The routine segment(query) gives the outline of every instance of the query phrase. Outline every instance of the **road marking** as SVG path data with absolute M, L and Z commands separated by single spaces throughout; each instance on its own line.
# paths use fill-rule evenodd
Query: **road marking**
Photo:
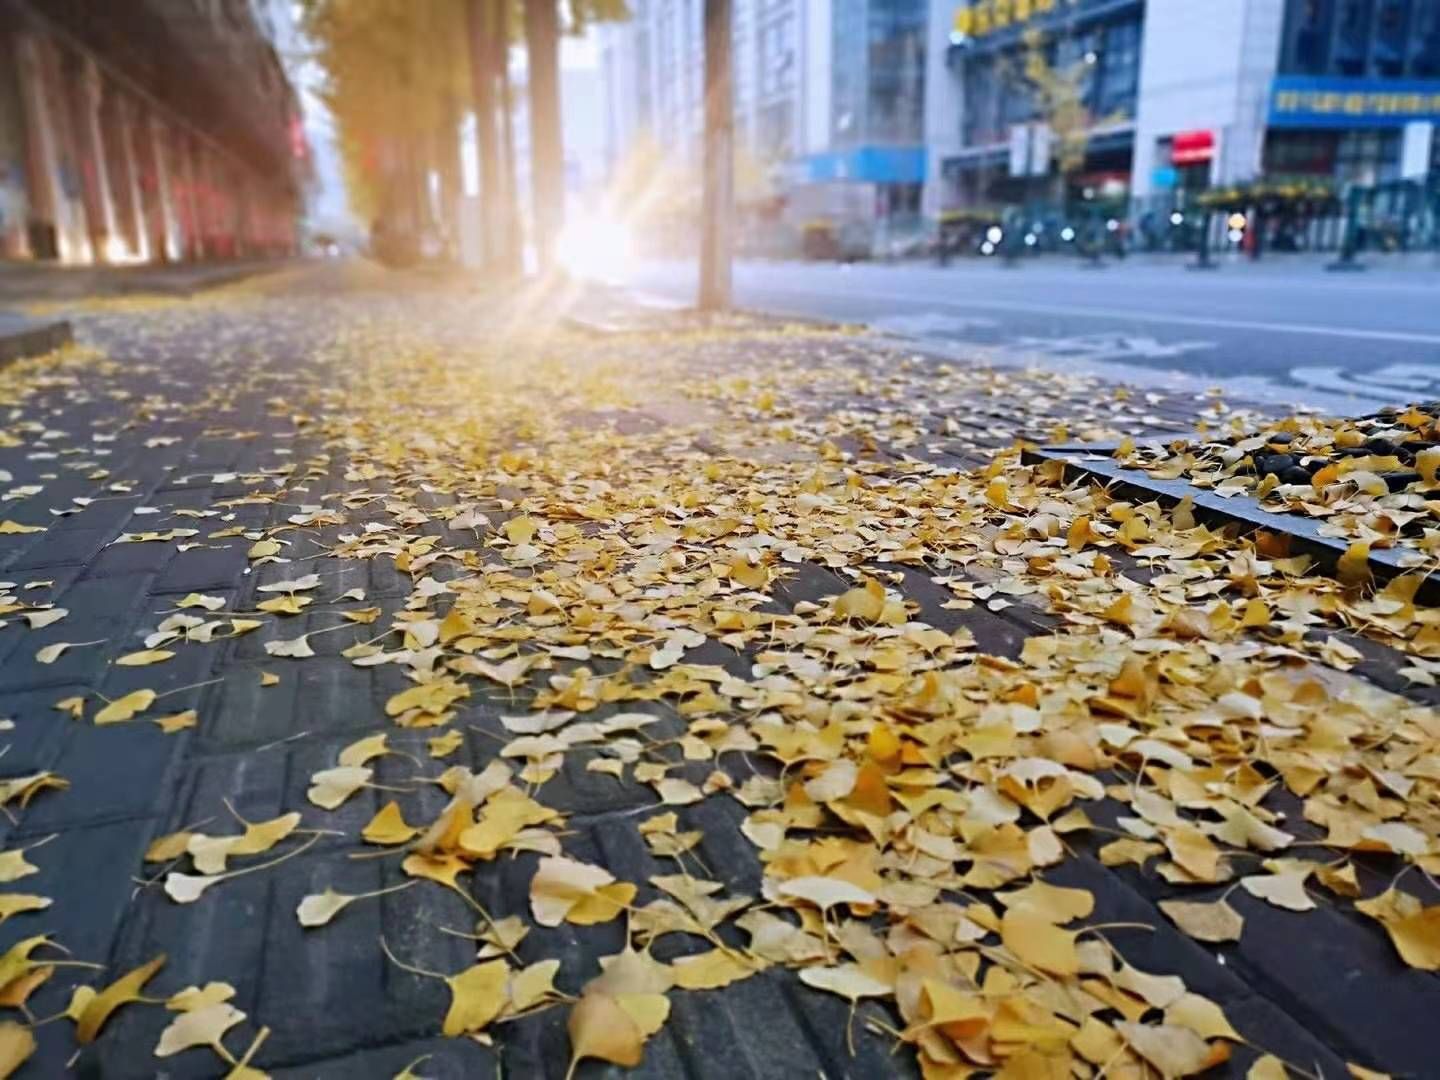
M 961 309 L 982 308 L 1045 315 L 1063 314 L 1086 318 L 1125 320 L 1135 322 L 1301 334 L 1383 341 L 1440 345 L 1440 335 L 1288 323 L 1276 323 L 1176 315 L 1149 314 L 1128 309 L 1092 308 L 1066 305 L 1036 304 L 995 300 L 959 300 L 911 294 L 879 292 L 866 289 L 859 298 L 885 300 L 910 304 Z M 858 299 L 852 292 L 801 288 L 781 285 L 766 290 L 788 295 L 851 300 Z M 767 305 L 763 301 L 755 305 L 763 310 Z

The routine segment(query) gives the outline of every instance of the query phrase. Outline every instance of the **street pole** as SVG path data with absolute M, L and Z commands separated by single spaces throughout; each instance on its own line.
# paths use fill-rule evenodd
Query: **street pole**
M 1339 259 L 1328 264 L 1326 269 L 1333 272 L 1350 272 L 1361 271 L 1366 268 L 1356 258 L 1358 251 L 1358 221 L 1361 190 L 1358 185 L 1352 185 L 1347 196 L 1347 213 L 1341 251 Z
M 705 84 L 703 178 L 700 263 L 699 308 L 704 311 L 727 311 L 731 303 L 731 282 L 733 195 L 733 127 L 731 42 L 732 0 L 705 0 L 704 19 Z
M 1198 270 L 1215 270 L 1218 266 L 1210 259 L 1210 235 L 1212 224 L 1211 211 L 1207 209 L 1203 215 L 1197 255 L 1197 261 L 1187 264 L 1187 269 Z

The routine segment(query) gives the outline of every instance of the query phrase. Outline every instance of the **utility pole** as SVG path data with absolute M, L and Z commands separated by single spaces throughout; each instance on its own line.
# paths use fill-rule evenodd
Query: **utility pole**
M 700 265 L 699 309 L 706 311 L 727 311 L 731 303 L 731 283 L 733 192 L 732 0 L 705 0 L 704 21 L 705 85 L 703 179 Z

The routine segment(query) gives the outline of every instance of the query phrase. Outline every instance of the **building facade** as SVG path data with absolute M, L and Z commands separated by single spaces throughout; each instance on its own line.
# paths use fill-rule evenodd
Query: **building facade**
M 1440 167 L 1434 129 L 1440 118 L 1440 0 L 1092 0 L 969 0 L 950 7 L 948 38 L 939 107 L 947 114 L 928 123 L 941 160 L 932 168 L 926 204 L 934 207 L 1107 197 L 1117 203 L 1182 198 L 1199 190 L 1273 177 L 1314 177 L 1342 185 L 1423 178 Z M 1027 58 L 1038 50 L 1051 74 L 1070 81 L 1082 103 L 1084 154 L 1069 170 L 1058 169 L 1054 103 L 1027 74 Z
M 734 113 L 738 197 L 742 205 L 793 223 L 820 218 L 864 225 L 918 220 L 926 171 L 925 131 L 927 60 L 932 5 L 926 0 L 735 0 L 733 29 Z M 606 122 L 606 158 L 613 173 L 643 145 L 673 168 L 694 171 L 700 163 L 703 139 L 703 0 L 633 0 L 631 21 L 600 28 L 600 55 Z
M 297 100 L 274 48 L 249 0 L 184 0 L 155 4 L 97 5 L 78 0 L 0 0 L 0 258 L 87 264 L 220 258 L 290 251 L 295 245 L 305 150 Z

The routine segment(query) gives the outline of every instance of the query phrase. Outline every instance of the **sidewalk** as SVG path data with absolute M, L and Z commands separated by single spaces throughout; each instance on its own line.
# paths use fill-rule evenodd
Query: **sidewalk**
M 0 509 L 0 689 L 6 714 L 0 901 L 12 977 L 0 990 L 49 1022 L 19 1077 L 59 1075 L 78 1049 L 81 1076 L 220 1076 L 239 1058 L 272 1077 L 515 1076 L 615 1075 L 720 1077 L 1046 1075 L 1245 1075 L 1260 1050 L 1329 1078 L 1362 1067 L 1425 1076 L 1440 990 L 1431 935 L 1440 869 L 1440 728 L 1430 670 L 1428 609 L 1359 597 L 1269 551 L 1021 462 L 1016 441 L 1111 440 L 1258 420 L 1244 408 L 1050 372 L 997 371 L 921 357 L 849 331 L 617 307 L 617 296 L 508 295 L 365 269 L 313 267 L 182 304 L 76 310 L 77 330 L 109 353 L 0 370 L 12 416 L 0 432 L 8 501 Z M 164 956 L 139 991 L 76 999 Z
M 12 307 L 28 303 L 51 301 L 75 301 L 93 297 L 155 294 L 182 297 L 258 275 L 297 265 L 295 259 L 254 259 L 180 264 L 100 267 L 64 267 L 45 264 L 0 262 L 0 303 Z

